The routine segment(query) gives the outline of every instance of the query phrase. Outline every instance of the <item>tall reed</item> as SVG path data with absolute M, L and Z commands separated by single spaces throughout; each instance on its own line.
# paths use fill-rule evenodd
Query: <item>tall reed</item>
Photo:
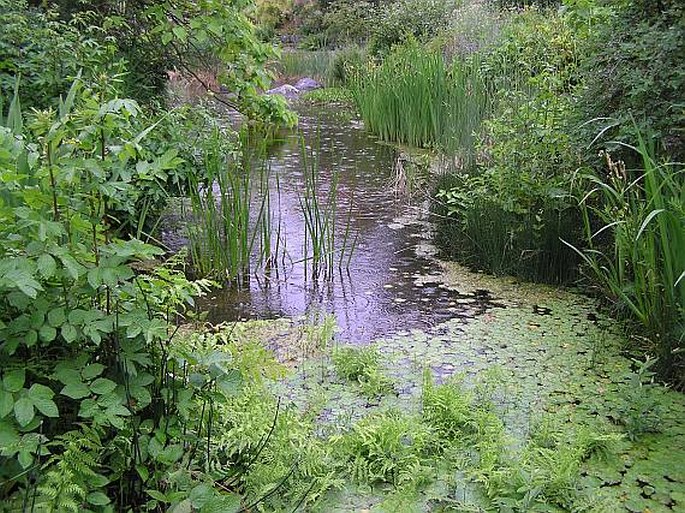
M 332 277 L 332 273 L 336 263 L 339 268 L 348 267 L 357 242 L 357 233 L 352 240 L 351 217 L 352 203 L 344 226 L 340 226 L 340 221 L 338 211 L 338 172 L 332 171 L 327 191 L 322 190 L 322 185 L 318 158 L 315 152 L 308 150 L 303 139 L 300 143 L 301 161 L 303 167 L 304 189 L 298 199 L 304 222 L 304 248 L 305 276 L 315 279 L 322 275 Z M 336 239 L 339 235 L 341 240 Z
M 275 66 L 275 70 L 281 78 L 309 77 L 326 84 L 331 74 L 331 68 L 336 56 L 336 52 L 324 50 L 318 51 L 295 50 L 293 51 L 284 51 Z
M 232 154 L 223 149 L 227 141 L 216 127 L 204 154 L 204 171 L 202 184 L 197 179 L 191 185 L 190 193 L 192 212 L 188 233 L 192 261 L 195 270 L 199 275 L 225 279 L 229 281 L 244 282 L 249 276 L 252 261 L 259 265 L 274 261 L 272 236 L 274 228 L 271 203 L 270 176 L 262 148 L 255 147 L 243 132 L 238 143 L 238 151 Z
M 641 158 L 641 169 L 628 170 L 622 161 L 613 161 L 608 153 L 604 154 L 609 172 L 607 177 L 592 175 L 587 177 L 594 188 L 581 200 L 588 246 L 587 250 L 578 252 L 608 295 L 626 315 L 638 321 L 643 327 L 651 342 L 647 349 L 660 357 L 662 369 L 673 378 L 685 380 L 685 359 L 683 352 L 685 341 L 685 165 L 672 163 L 658 164 L 654 149 L 639 135 L 638 147 L 631 147 Z M 595 229 L 593 218 L 602 223 L 601 228 Z M 601 245 L 602 238 L 609 238 L 609 244 Z
M 437 147 L 452 154 L 459 152 L 466 158 L 471 157 L 474 141 L 474 134 L 487 111 L 489 103 L 487 89 L 478 72 L 477 62 L 456 61 L 449 65 L 439 51 L 423 49 L 413 42 L 397 49 L 380 66 L 372 66 L 361 72 L 353 83 L 353 91 L 356 103 L 367 128 L 384 140 L 398 142 L 420 147 Z

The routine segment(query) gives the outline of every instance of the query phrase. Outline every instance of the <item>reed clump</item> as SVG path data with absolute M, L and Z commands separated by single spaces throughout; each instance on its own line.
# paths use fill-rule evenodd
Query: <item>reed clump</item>
M 280 240 L 278 228 L 274 226 L 271 202 L 270 175 L 263 147 L 251 143 L 246 133 L 242 133 L 237 143 L 237 150 L 232 152 L 225 151 L 226 139 L 221 133 L 219 128 L 215 128 L 204 151 L 202 182 L 196 179 L 191 181 L 190 194 L 192 213 L 187 232 L 191 258 L 195 272 L 200 276 L 221 279 L 231 282 L 243 282 L 249 278 L 252 263 L 267 264 L 275 259 Z
M 478 64 L 475 60 L 447 62 L 439 51 L 424 49 L 414 42 L 398 48 L 379 65 L 368 65 L 365 70 L 359 72 L 352 86 L 356 103 L 367 128 L 383 140 L 397 142 L 418 147 L 435 147 L 452 154 L 460 152 L 470 156 L 473 148 L 473 136 L 488 109 L 488 93 L 486 85 L 478 72 Z
M 659 163 L 654 150 L 643 137 L 639 136 L 638 145 L 630 148 L 638 154 L 641 165 L 636 169 L 628 169 L 622 161 L 614 161 L 609 153 L 603 152 L 608 172 L 603 176 L 596 173 L 585 175 L 590 184 L 589 191 L 580 202 L 584 218 L 587 250 L 578 251 L 589 270 L 622 315 L 640 324 L 646 336 L 647 353 L 656 354 L 664 374 L 685 385 L 685 359 L 684 355 L 685 333 L 685 166 L 673 162 Z

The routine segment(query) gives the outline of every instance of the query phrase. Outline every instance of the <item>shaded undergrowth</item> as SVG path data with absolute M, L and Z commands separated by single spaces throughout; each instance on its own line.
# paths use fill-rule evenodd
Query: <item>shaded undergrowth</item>
M 367 507 L 373 511 L 597 512 L 640 511 L 676 511 L 682 503 L 685 480 L 676 461 L 660 460 L 666 447 L 676 450 L 683 442 L 685 432 L 677 419 L 684 406 L 678 396 L 654 384 L 648 365 L 631 368 L 629 362 L 612 354 L 615 349 L 604 341 L 593 341 L 589 333 L 568 339 L 570 347 L 549 348 L 550 354 L 539 354 L 546 332 L 516 333 L 516 340 L 485 322 L 473 327 L 474 347 L 480 345 L 478 332 L 489 333 L 494 348 L 509 340 L 513 349 L 499 349 L 503 362 L 511 350 L 524 362 L 542 357 L 550 366 L 539 366 L 540 377 L 559 373 L 555 366 L 574 357 L 578 361 L 566 364 L 569 375 L 546 381 L 521 367 L 517 374 L 506 367 L 477 366 L 481 372 L 448 376 L 425 369 L 447 358 L 429 335 L 407 344 L 402 339 L 381 341 L 373 348 L 337 347 L 306 363 L 282 385 L 247 386 L 234 402 L 222 406 L 222 422 L 230 418 L 227 440 L 241 441 L 240 458 L 251 463 L 240 474 L 240 492 L 261 504 L 263 511 L 291 511 L 298 505 L 305 511 L 349 511 Z M 380 374 L 393 386 L 383 394 L 367 394 L 363 385 L 369 375 Z M 514 316 L 523 329 L 540 316 L 504 311 L 500 323 Z M 566 324 L 556 314 L 539 323 L 541 331 Z M 658 495 L 649 487 L 664 480 L 668 475 L 667 496 Z M 533 390 L 530 379 L 546 382 L 542 392 Z M 587 329 L 585 323 L 569 323 L 563 330 Z M 406 395 L 408 381 L 418 386 Z M 308 373 L 307 364 L 321 371 Z M 274 395 L 277 390 L 284 394 L 279 401 Z M 405 357 L 415 352 L 412 364 Z M 566 378 L 575 386 L 562 386 Z M 490 344 L 480 348 L 487 354 Z

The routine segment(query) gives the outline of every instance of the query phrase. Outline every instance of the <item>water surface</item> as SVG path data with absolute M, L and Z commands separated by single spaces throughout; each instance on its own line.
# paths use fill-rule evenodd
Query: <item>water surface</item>
M 297 317 L 313 311 L 334 314 L 340 330 L 340 339 L 355 343 L 367 342 L 379 337 L 416 328 L 425 328 L 448 318 L 473 316 L 491 306 L 489 293 L 461 294 L 441 286 L 438 264 L 432 256 L 436 252 L 431 244 L 431 225 L 427 221 L 426 206 L 413 204 L 393 190 L 393 166 L 398 153 L 394 148 L 380 143 L 366 133 L 358 121 L 332 107 L 318 108 L 299 106 L 299 132 L 286 134 L 283 141 L 271 150 L 269 161 L 272 177 L 278 176 L 278 199 L 272 199 L 275 226 L 280 224 L 287 255 L 278 257 L 278 266 L 269 272 L 257 271 L 243 288 L 227 287 L 212 293 L 202 306 L 209 311 L 209 320 L 213 322 L 260 318 Z M 340 252 L 346 232 L 348 253 L 353 240 L 358 241 L 351 256 L 336 257 L 333 272 L 312 277 L 312 263 L 306 259 L 303 217 L 301 199 L 305 189 L 304 158 L 317 160 L 320 180 L 317 193 L 324 202 L 330 192 L 333 175 L 337 174 L 337 217 L 336 244 Z

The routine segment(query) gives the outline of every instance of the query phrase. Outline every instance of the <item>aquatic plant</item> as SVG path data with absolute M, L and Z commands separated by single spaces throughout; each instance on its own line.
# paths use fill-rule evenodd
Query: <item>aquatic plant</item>
M 338 201 L 338 173 L 332 170 L 327 192 L 322 190 L 318 156 L 314 150 L 308 150 L 302 138 L 300 144 L 301 160 L 303 169 L 304 189 L 298 197 L 299 205 L 304 221 L 304 247 L 305 279 L 317 279 L 323 276 L 331 277 L 335 266 L 337 252 L 337 267 L 343 268 L 348 266 L 356 247 L 358 234 L 352 232 L 351 217 L 352 203 L 350 199 L 350 212 L 343 227 L 339 226 Z M 340 234 L 341 240 L 335 241 Z
M 670 162 L 659 164 L 653 147 L 640 135 L 637 147 L 631 147 L 641 159 L 641 169 L 627 169 L 623 162 L 613 160 L 608 152 L 603 152 L 608 172 L 606 177 L 591 174 L 586 176 L 592 189 L 581 199 L 588 249 L 583 251 L 576 250 L 588 268 L 623 315 L 636 321 L 642 326 L 650 340 L 644 350 L 660 358 L 659 364 L 664 372 L 682 383 L 685 379 L 685 361 L 682 356 L 682 346 L 685 341 L 685 213 L 685 168 L 680 164 Z M 608 237 L 608 247 L 600 242 Z M 594 219 L 603 224 L 598 230 Z
M 376 349 L 372 346 L 365 347 L 340 347 L 335 349 L 332 354 L 332 359 L 335 371 L 342 378 L 349 381 L 359 383 L 361 392 L 368 397 L 377 397 L 392 392 L 394 388 L 392 381 L 383 374 L 379 367 L 379 362 L 380 356 Z
M 248 279 L 252 262 L 269 265 L 277 261 L 273 249 L 274 231 L 276 252 L 280 249 L 280 226 L 274 227 L 271 200 L 270 175 L 263 152 L 264 148 L 251 143 L 245 132 L 238 141 L 230 141 L 216 125 L 203 150 L 201 182 L 197 178 L 191 182 L 190 195 L 192 212 L 187 230 L 193 268 L 200 276 L 210 276 L 238 283 Z M 231 144 L 236 146 L 234 152 L 227 151 Z
M 475 60 L 469 62 L 455 61 L 451 64 L 446 63 L 439 51 L 426 50 L 414 43 L 408 43 L 392 52 L 382 64 L 362 70 L 352 82 L 352 88 L 357 106 L 368 130 L 377 135 L 383 140 L 403 143 L 419 147 L 437 147 L 452 155 L 458 154 L 465 160 L 472 159 L 473 143 L 473 134 L 488 110 L 488 95 L 487 88 L 478 72 L 478 64 Z

